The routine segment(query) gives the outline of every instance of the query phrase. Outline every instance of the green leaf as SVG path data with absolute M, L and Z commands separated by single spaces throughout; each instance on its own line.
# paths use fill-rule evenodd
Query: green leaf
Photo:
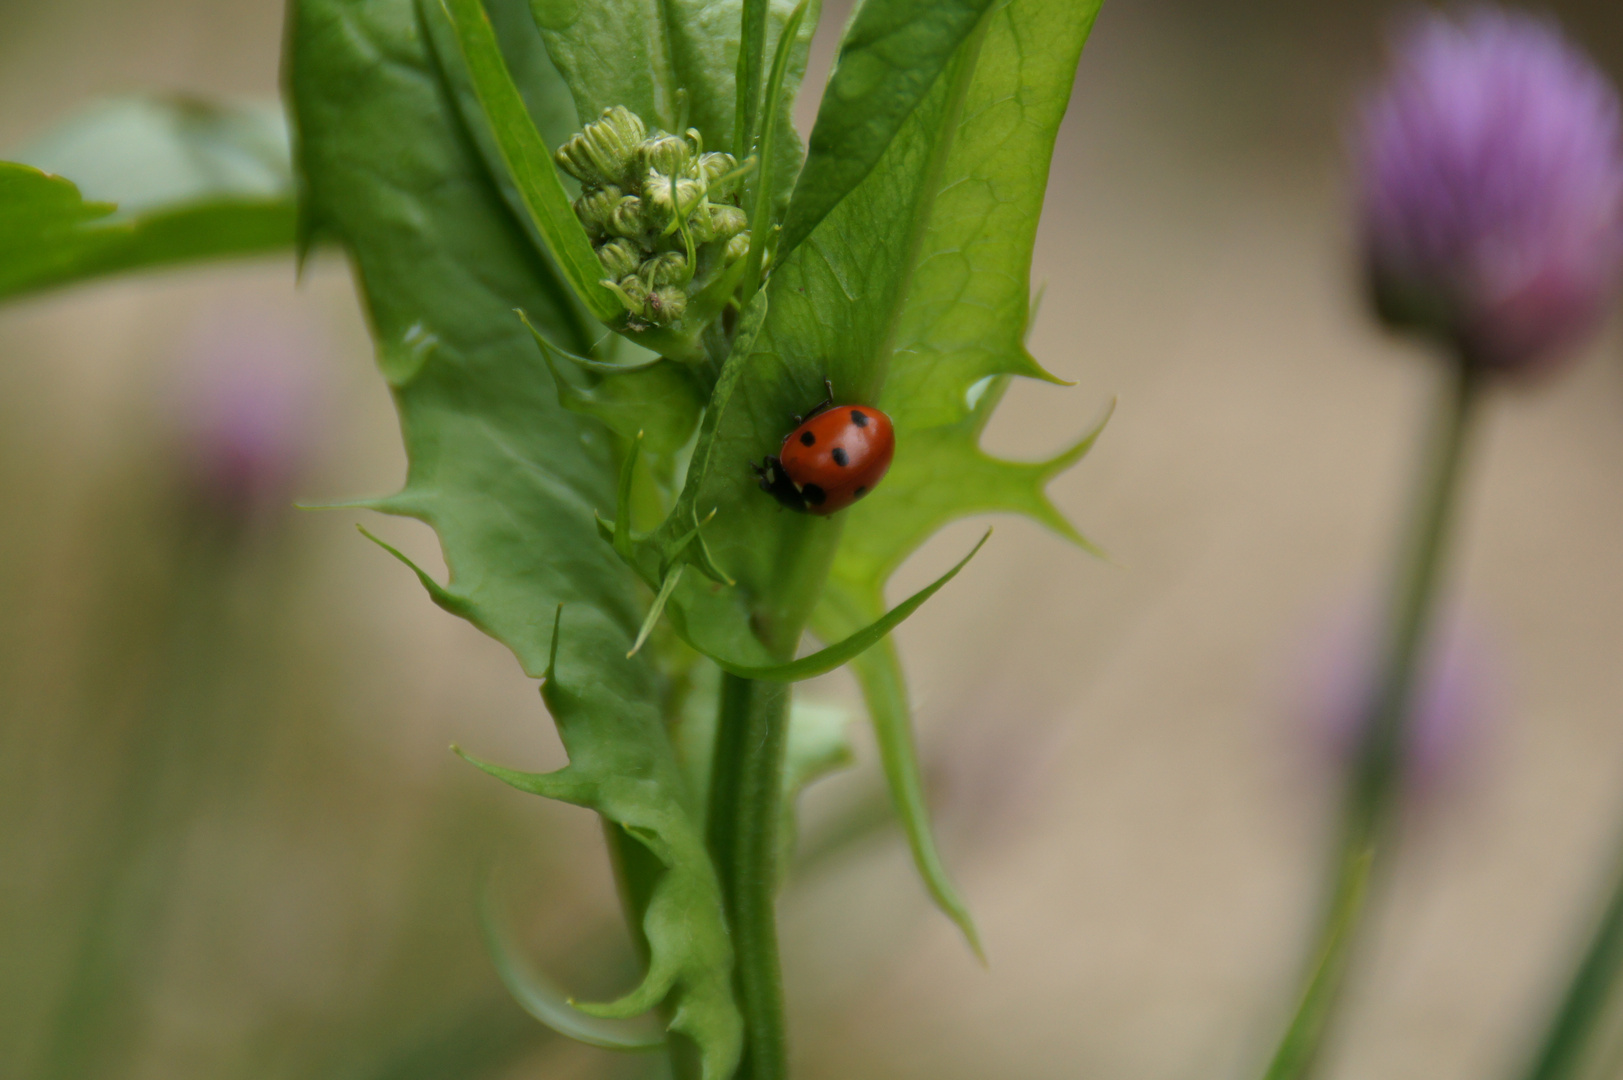
M 886 640 L 857 659 L 852 665 L 873 725 L 893 808 L 904 829 L 916 868 L 933 901 L 960 929 L 971 949 L 984 962 L 986 957 L 971 912 L 952 881 L 934 839 L 911 720 L 911 712 L 905 677 L 894 642 Z M 832 590 L 818 616 L 824 621 L 846 598 Z
M 823 517 L 793 514 L 760 491 L 748 463 L 778 451 L 796 416 L 823 398 L 825 378 L 841 400 L 873 401 L 883 385 L 919 245 L 973 69 L 977 39 L 971 37 L 952 66 L 953 77 L 941 80 L 908 119 L 873 173 L 773 273 L 760 297 L 771 297 L 765 321 L 708 444 L 701 429 L 701 447 L 711 465 L 689 481 L 698 486 L 692 507 L 715 518 L 702 532 L 710 557 L 740 587 L 718 591 L 689 577 L 674 593 L 668 611 L 679 631 L 692 645 L 741 669 L 772 667 L 792 660 L 806 614 L 815 606 L 849 512 Z
M 115 273 L 198 260 L 290 250 L 294 244 L 296 219 L 285 127 L 270 107 L 223 107 L 187 98 L 131 98 L 103 102 L 18 153 L 21 163 L 0 163 L 0 299 Z
M 676 132 L 678 120 L 677 91 L 687 86 L 676 72 L 667 27 L 666 5 L 659 0 L 530 0 L 529 6 L 548 51 L 571 90 L 580 124 L 592 122 L 606 109 L 620 104 L 634 111 L 651 126 Z
M 560 403 L 569 410 L 598 419 L 622 438 L 634 439 L 642 432 L 649 452 L 669 455 L 684 446 L 693 435 L 705 403 L 689 369 L 663 357 L 636 366 L 605 363 L 580 357 L 552 345 L 520 312 L 520 316 L 532 334 L 554 378 Z
M 642 543 L 639 555 L 629 559 L 647 582 L 660 581 L 660 607 L 669 599 L 676 584 L 669 579 L 674 561 L 680 556 L 698 567 L 712 581 L 729 585 L 736 584 L 715 566 L 699 531 L 708 517 L 701 520 L 699 506 L 700 493 L 715 466 L 716 431 L 727 410 L 732 394 L 741 377 L 769 307 L 765 294 L 760 294 L 748 305 L 735 330 L 731 351 L 716 381 L 700 425 L 697 443 L 681 490 L 673 508 L 658 528 Z M 615 528 L 615 545 L 624 558 L 630 515 L 630 481 L 622 476 Z M 686 620 L 678 619 L 679 632 L 685 632 Z
M 1068 448 L 1040 463 L 1006 461 L 987 454 L 979 447 L 982 431 L 1002 396 L 1007 379 L 1000 379 L 981 399 L 975 411 L 957 423 L 911 432 L 907 437 L 908 454 L 898 456 L 882 485 L 852 509 L 856 523 L 842 545 L 830 580 L 864 599 L 864 609 L 882 596 L 883 585 L 907 557 L 946 524 L 961 518 L 986 513 L 1015 513 L 1029 517 L 1075 545 L 1096 555 L 1103 555 L 1054 506 L 1045 493 L 1048 483 L 1086 456 L 1109 423 L 1110 411 Z M 883 499 L 876 512 L 868 506 Z
M 1023 513 L 1088 551 L 1094 550 L 1045 497 L 1046 484 L 1090 450 L 1102 424 L 1049 462 L 1002 462 L 980 450 L 981 434 L 1013 373 L 1045 377 L 1023 345 L 1030 312 L 1029 265 L 1054 139 L 1069 98 L 1076 65 L 1098 9 L 1097 0 L 1067 4 L 1004 0 L 986 14 L 979 59 L 919 250 L 918 270 L 897 330 L 890 375 L 877 402 L 896 422 L 899 452 L 883 484 L 848 512 L 852 519 L 812 626 L 823 641 L 840 640 L 884 610 L 884 583 L 908 555 L 946 523 L 975 513 Z M 885 641 L 852 665 L 873 718 L 887 780 L 921 875 L 937 903 L 979 949 L 967 909 L 947 875 L 933 839 L 912 733 L 906 688 L 893 645 Z
M 543 691 L 571 763 L 550 778 L 504 777 L 538 792 L 590 806 L 648 850 L 659 863 L 641 922 L 651 958 L 645 983 L 611 1012 L 670 1002 L 669 1027 L 697 1044 L 707 1080 L 729 1076 L 740 1051 L 740 1022 L 731 991 L 731 949 L 716 880 L 662 714 L 666 682 L 648 657 L 625 658 L 641 619 L 640 584 L 597 533 L 595 509 L 613 505 L 618 461 L 611 434 L 596 420 L 562 408 L 551 374 L 513 310 L 520 307 L 557 344 L 581 355 L 592 347 L 574 316 L 570 286 L 530 242 L 483 164 L 430 48 L 412 0 L 299 0 L 291 12 L 289 85 L 299 130 L 300 163 L 311 229 L 343 242 L 352 257 L 402 424 L 409 465 L 405 488 L 375 508 L 422 519 L 437 531 L 451 576 L 434 597 L 511 648 L 528 674 L 549 677 Z M 561 634 L 552 628 L 557 605 L 564 604 Z
M 979 551 L 992 534 L 990 529 L 964 558 L 931 584 L 867 625 L 856 630 L 842 640 L 815 653 L 789 663 L 756 667 L 736 664 L 722 658 L 711 657 L 723 670 L 742 678 L 773 682 L 796 682 L 825 674 L 851 661 L 876 644 L 958 574 Z
M 545 145 L 559 146 L 574 134 L 578 124 L 567 87 L 552 61 L 522 0 L 497 0 L 486 8 L 511 75 Z M 417 0 L 418 12 L 441 75 L 455 101 L 465 129 L 513 215 L 539 250 L 546 251 L 546 241 L 530 216 L 524 196 L 506 163 L 463 58 L 455 27 L 437 0 Z M 578 297 L 572 307 L 576 325 L 573 333 L 582 338 L 601 337 L 600 324 Z M 574 181 L 566 176 L 559 178 L 568 192 Z
M 735 116 L 733 145 L 748 149 L 760 138 L 763 128 L 760 118 L 767 51 L 766 43 L 771 0 L 741 0 L 740 36 L 735 73 Z
M 992 11 L 981 63 L 923 243 L 915 286 L 897 338 L 898 351 L 883 404 L 905 430 L 954 423 L 971 412 L 970 389 L 989 376 L 1008 374 L 1056 381 L 1032 359 L 1024 344 L 1031 312 L 1030 264 L 1057 130 L 1070 98 L 1076 64 L 1099 7 L 1099 0 L 1060 4 L 1016 0 Z
M 504 162 L 529 215 L 548 252 L 592 313 L 604 323 L 623 323 L 624 310 L 611 292 L 600 284 L 604 271 L 574 212 L 547 147 L 525 105 L 524 99 L 512 78 L 481 0 L 441 0 L 441 7 L 453 25 L 466 68 Z
M 768 112 L 773 118 L 761 131 L 755 144 L 763 164 L 757 173 L 754 203 L 751 214 L 751 239 L 743 278 L 745 302 L 752 297 L 758 288 L 772 224 L 774 200 L 761 194 L 774 190 L 776 147 L 780 138 L 787 136 L 790 129 L 787 121 L 777 121 L 778 110 L 776 106 L 784 97 L 787 68 L 794 40 L 806 13 L 808 0 L 799 0 L 780 37 L 765 91 Z M 761 25 L 759 36 L 764 42 L 765 0 L 755 3 L 745 2 L 745 43 L 751 42 L 751 14 Z M 740 72 L 742 78 L 748 49 L 740 47 Z M 752 115 L 747 126 L 753 132 L 755 119 Z M 751 82 L 758 81 L 752 71 Z
M 784 226 L 781 249 L 786 254 L 807 237 L 823 218 L 870 174 L 911 112 L 920 105 L 993 0 L 868 0 L 860 6 L 845 35 L 811 135 L 806 163 L 795 187 Z

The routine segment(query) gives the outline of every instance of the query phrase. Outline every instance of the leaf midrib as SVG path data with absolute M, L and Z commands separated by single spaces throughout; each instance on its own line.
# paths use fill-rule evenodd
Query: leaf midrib
M 941 134 L 931 151 L 922 188 L 924 193 L 914 211 L 902 262 L 903 278 L 896 292 L 896 301 L 887 315 L 879 355 L 882 359 L 882 376 L 888 377 L 890 359 L 895 353 L 897 335 L 907 304 L 924 239 L 929 229 L 934 205 L 938 195 L 942 176 L 960 127 L 964 105 L 978 65 L 980 51 L 992 16 L 998 8 L 990 5 L 960 47 L 965 53 L 947 66 L 950 70 L 956 66 L 941 127 Z

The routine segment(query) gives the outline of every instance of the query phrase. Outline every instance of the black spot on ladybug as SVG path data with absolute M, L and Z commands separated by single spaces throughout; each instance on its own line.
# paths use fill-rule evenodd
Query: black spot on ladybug
M 866 427 L 869 422 L 869 418 L 865 414 L 858 410 L 853 409 L 850 414 L 852 423 L 859 427 Z
M 801 488 L 801 493 L 805 500 L 813 505 L 821 505 L 826 499 L 826 493 L 823 488 L 814 483 L 808 483 Z
M 856 498 L 860 498 L 867 493 L 868 489 L 864 486 L 858 486 L 855 490 L 854 494 Z
M 814 433 L 808 430 L 802 433 L 800 437 L 800 441 L 804 446 L 811 447 L 816 441 Z
M 848 465 L 849 459 L 847 454 L 843 447 L 835 447 L 831 453 L 832 458 L 836 465 L 843 467 Z

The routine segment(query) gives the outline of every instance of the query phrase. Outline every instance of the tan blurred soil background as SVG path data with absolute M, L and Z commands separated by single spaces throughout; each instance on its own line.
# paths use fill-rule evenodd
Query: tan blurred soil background
M 1385 4 L 1106 0 L 1061 134 L 1033 277 L 1047 287 L 1030 348 L 1075 387 L 1017 386 L 991 426 L 989 448 L 1026 459 L 1053 453 L 1121 398 L 1094 454 L 1050 489 L 1057 502 L 1116 562 L 1092 560 L 1024 521 L 1002 523 L 984 555 L 899 634 L 938 798 L 940 838 L 978 917 L 992 963 L 984 970 L 921 895 L 894 827 L 807 866 L 782 905 L 799 1077 L 1236 1079 L 1257 1072 L 1288 1006 L 1317 895 L 1336 788 L 1290 700 L 1304 641 L 1328 611 L 1381 578 L 1434 374 L 1417 350 L 1382 337 L 1363 315 L 1351 268 L 1340 121 L 1376 65 Z M 449 743 L 528 769 L 563 761 L 535 692 L 503 649 L 433 606 L 405 571 L 355 534 L 358 519 L 435 567 L 433 537 L 410 523 L 329 511 L 287 515 L 255 573 L 275 576 L 280 668 L 245 690 L 275 722 L 240 752 L 260 764 L 252 790 L 218 795 L 220 820 L 275 814 L 254 846 L 198 828 L 187 843 L 188 890 L 151 990 L 137 1076 L 213 1076 L 247 1052 L 240 1075 L 309 1075 L 289 1044 L 347 1039 L 340 1017 L 387 1029 L 354 995 L 438 949 L 446 973 L 408 995 L 421 1013 L 438 993 L 498 996 L 479 952 L 467 896 L 484 858 L 527 868 L 528 937 L 569 976 L 573 943 L 612 928 L 609 872 L 590 816 L 494 787 L 445 752 Z M 1592 920 L 1623 819 L 1623 348 L 1616 322 L 1568 379 L 1493 402 L 1472 476 L 1455 591 L 1495 643 L 1504 694 L 1463 768 L 1422 809 L 1379 916 L 1327 1074 L 1337 1080 L 1474 1080 L 1512 1072 Z M 219 326 L 274 327 L 312 372 L 307 460 L 296 494 L 313 502 L 392 490 L 403 473 L 395 425 L 344 267 L 329 255 L 296 287 L 289 262 L 212 267 L 78 289 L 0 308 L 0 596 L 1 812 L 35 836 L 67 835 L 94 807 L 106 750 L 78 743 L 64 701 L 80 693 L 82 642 L 106 629 L 142 569 L 155 526 L 141 492 L 161 463 L 176 391 Z M 0 148 L 16 147 L 98 95 L 150 88 L 260 98 L 275 94 L 282 6 L 273 0 L 0 0 Z M 1610 70 L 1623 73 L 1623 8 L 1573 0 L 1554 9 Z M 874 752 L 862 733 L 859 768 L 808 797 L 806 836 L 878 790 Z M 498 1076 L 605 1076 L 606 1053 L 546 1044 Z M 52 989 L 0 977 L 0 1036 L 25 1044 Z M 897 595 L 939 573 L 983 525 L 965 522 L 937 538 L 899 575 Z M 12 924 L 0 932 L 13 972 L 61 947 Z M 46 881 L 55 846 L 18 844 L 8 873 Z M 808 83 L 825 74 L 844 10 L 827 10 Z M 461 869 L 402 899 L 431 850 Z M 852 704 L 850 683 L 830 676 L 807 693 Z

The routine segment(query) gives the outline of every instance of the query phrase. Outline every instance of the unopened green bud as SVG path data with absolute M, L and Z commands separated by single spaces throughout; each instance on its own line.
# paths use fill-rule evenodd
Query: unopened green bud
M 712 216 L 714 208 L 704 199 L 689 217 L 688 224 L 690 234 L 695 244 L 702 245 L 710 243 L 718 238 Z
M 692 215 L 689 223 L 695 243 L 706 244 L 718 241 L 724 242 L 747 227 L 748 219 L 742 210 L 734 206 L 712 204 L 706 200 Z
M 715 234 L 715 239 L 724 239 L 728 240 L 742 232 L 748 227 L 748 218 L 744 211 L 737 207 L 724 205 L 711 207 L 710 216 L 712 228 Z
M 721 178 L 737 169 L 738 165 L 737 160 L 733 155 L 721 152 L 705 153 L 699 158 L 697 172 L 708 186 L 716 185 Z
M 690 175 L 691 148 L 687 141 L 679 136 L 659 133 L 640 144 L 638 152 L 641 165 L 646 172 L 661 174 L 666 177 L 677 175 Z
M 671 176 L 650 172 L 644 181 L 643 195 L 652 223 L 661 228 L 672 220 L 676 212 L 676 203 L 679 201 L 683 214 L 691 214 L 703 197 L 703 188 L 698 181 L 684 178 L 673 181 Z
M 638 273 L 640 278 L 652 288 L 658 289 L 667 286 L 684 284 L 689 278 L 687 259 L 683 254 L 676 252 L 667 252 L 648 259 L 642 263 Z
M 604 188 L 583 193 L 574 203 L 574 209 L 589 237 L 595 240 L 604 235 L 615 206 L 622 196 L 621 189 L 611 185 Z
M 680 321 L 685 313 L 687 302 L 687 295 L 682 289 L 674 287 L 665 287 L 653 291 L 647 298 L 647 311 L 652 321 L 658 324 L 667 325 Z
M 630 312 L 635 315 L 641 315 L 646 313 L 649 298 L 651 291 L 638 275 L 632 274 L 621 279 L 618 288 L 622 301 Z
M 608 232 L 624 237 L 635 238 L 641 234 L 644 228 L 644 211 L 642 200 L 635 196 L 625 196 L 617 201 L 606 224 Z
M 626 239 L 614 239 L 604 244 L 596 251 L 608 277 L 617 280 L 637 272 L 641 259 L 641 252 L 637 245 Z
M 724 262 L 729 266 L 747 255 L 750 247 L 751 237 L 748 230 L 737 234 L 729 240 L 724 251 Z
M 611 183 L 623 184 L 636 177 L 636 150 L 646 137 L 646 126 L 639 117 L 624 106 L 615 106 L 604 111 L 601 118 L 570 139 L 554 154 L 558 165 L 589 187 L 600 187 Z

